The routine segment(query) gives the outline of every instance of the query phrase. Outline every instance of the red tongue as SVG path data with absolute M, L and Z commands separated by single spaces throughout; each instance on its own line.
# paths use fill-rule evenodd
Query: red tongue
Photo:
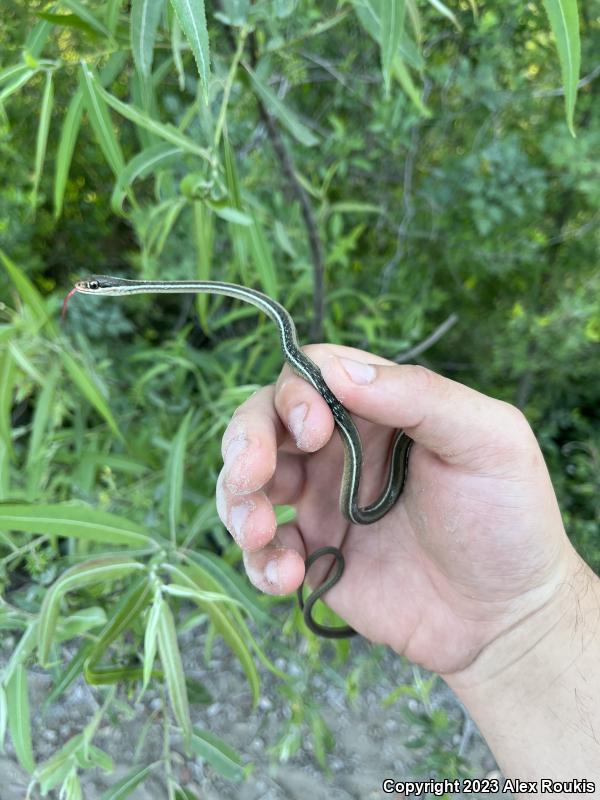
M 77 292 L 77 287 L 74 287 L 67 295 L 64 300 L 63 303 L 61 317 L 62 321 L 64 321 L 66 317 L 67 308 L 67 304 L 72 295 Z

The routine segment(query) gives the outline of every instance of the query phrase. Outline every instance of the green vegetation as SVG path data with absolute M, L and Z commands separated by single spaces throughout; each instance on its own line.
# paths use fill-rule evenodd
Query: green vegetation
M 282 301 L 296 320 L 301 339 L 346 343 L 399 360 L 416 361 L 523 408 L 543 445 L 571 539 L 596 570 L 600 569 L 598 490 L 600 486 L 600 384 L 596 371 L 600 338 L 598 66 L 600 19 L 586 3 L 579 11 L 580 46 L 576 0 L 419 2 L 276 0 L 206 2 L 202 0 L 133 0 L 129 11 L 117 0 L 64 0 L 52 5 L 14 0 L 0 21 L 0 243 L 0 625 L 18 640 L 0 681 L 0 724 L 5 718 L 20 761 L 45 790 L 65 786 L 65 797 L 77 798 L 79 769 L 111 766 L 107 756 L 90 742 L 123 680 L 139 690 L 163 682 L 171 716 L 189 748 L 230 779 L 241 779 L 247 768 L 228 745 L 190 723 L 190 697 L 207 699 L 206 689 L 185 677 L 176 633 L 196 627 L 202 648 L 220 636 L 240 661 L 254 702 L 260 697 L 259 664 L 278 672 L 262 649 L 268 636 L 275 650 L 283 638 L 306 636 L 291 602 L 258 596 L 238 569 L 239 553 L 220 525 L 213 505 L 222 431 L 236 406 L 258 386 L 274 381 L 282 362 L 273 325 L 249 308 L 220 298 L 142 297 L 125 301 L 74 296 L 65 326 L 58 324 L 61 301 L 74 280 L 93 272 L 148 278 L 225 280 L 255 286 Z M 34 764 L 25 673 L 32 662 L 51 669 L 53 702 L 82 674 L 92 684 L 107 685 L 104 705 L 88 726 L 44 764 Z M 316 758 L 325 766 L 331 734 L 303 694 L 331 646 L 308 637 L 305 675 L 296 683 L 280 675 L 292 716 L 277 753 L 292 756 L 305 729 L 312 734 Z M 426 713 L 412 720 L 428 747 L 428 772 L 464 768 L 446 747 L 448 720 L 427 710 L 428 684 L 417 683 L 403 694 L 422 700 Z M 80 649 L 69 664 L 61 663 L 60 643 L 79 637 Z M 179 795 L 167 756 L 163 766 L 171 798 Z M 131 789 L 148 774 L 148 766 L 129 777 Z M 110 796 L 127 797 L 120 782 Z

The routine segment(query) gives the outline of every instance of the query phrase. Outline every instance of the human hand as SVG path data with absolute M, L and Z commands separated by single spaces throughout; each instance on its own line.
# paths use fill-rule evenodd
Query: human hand
M 414 440 L 405 489 L 395 507 L 380 521 L 368 526 L 351 525 L 339 512 L 338 499 L 343 466 L 343 448 L 326 403 L 310 385 L 285 366 L 276 385 L 261 389 L 237 410 L 223 437 L 224 467 L 217 483 L 217 505 L 221 518 L 241 546 L 249 579 L 261 590 L 279 595 L 294 591 L 304 579 L 304 558 L 320 546 L 340 546 L 347 564 L 341 581 L 325 595 L 326 602 L 363 636 L 387 644 L 413 661 L 439 673 L 452 673 L 466 668 L 488 644 L 550 602 L 580 563 L 565 534 L 557 502 L 539 446 L 525 418 L 517 409 L 418 366 L 398 365 L 354 348 L 319 344 L 304 349 L 319 366 L 328 385 L 355 418 L 365 448 L 360 506 L 378 496 L 387 473 L 387 457 L 391 435 L 400 427 Z M 294 504 L 297 520 L 276 530 L 272 503 Z M 311 584 L 319 585 L 330 565 L 317 562 L 311 569 Z

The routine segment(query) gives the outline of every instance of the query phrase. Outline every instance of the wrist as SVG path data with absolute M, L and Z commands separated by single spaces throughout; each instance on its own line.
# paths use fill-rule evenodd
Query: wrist
M 469 710 L 488 742 L 505 774 L 510 777 L 572 779 L 578 776 L 600 778 L 600 738 L 594 734 L 594 721 L 599 731 L 600 664 L 600 580 L 572 550 L 550 599 L 487 645 L 470 666 L 459 672 L 443 677 Z

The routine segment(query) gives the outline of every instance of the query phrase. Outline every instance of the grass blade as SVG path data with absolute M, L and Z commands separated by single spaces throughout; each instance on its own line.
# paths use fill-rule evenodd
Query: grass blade
M 147 76 L 151 74 L 152 67 L 154 43 L 164 4 L 164 0 L 132 0 L 130 22 L 130 36 L 133 56 L 136 67 L 142 75 Z
M 575 137 L 574 124 L 574 112 L 577 93 L 577 85 L 579 77 L 581 54 L 577 0 L 543 0 L 544 5 L 555 37 L 560 61 L 563 82 L 567 123 L 571 134 Z
M 70 101 L 62 126 L 56 158 L 54 189 L 54 216 L 57 220 L 62 213 L 63 201 L 76 140 L 79 130 L 84 106 L 82 89 L 79 87 Z
M 30 503 L 40 490 L 41 476 L 46 450 L 44 439 L 54 402 L 54 395 L 59 375 L 59 368 L 55 365 L 50 371 L 44 383 L 36 404 L 26 463 L 26 498 Z
M 205 100 L 208 104 L 208 90 L 210 74 L 210 62 L 209 43 L 204 4 L 204 0 L 171 0 L 180 25 L 191 47 L 197 66 L 204 92 Z
M 132 791 L 148 777 L 154 769 L 154 763 L 141 768 L 135 767 L 129 773 L 108 789 L 100 796 L 99 800 L 125 800 L 131 795 Z
M 20 268 L 6 256 L 4 252 L 0 249 L 0 258 L 19 295 L 36 321 L 40 326 L 45 325 L 52 333 L 56 333 L 56 327 L 49 317 L 44 300 L 33 284 Z

